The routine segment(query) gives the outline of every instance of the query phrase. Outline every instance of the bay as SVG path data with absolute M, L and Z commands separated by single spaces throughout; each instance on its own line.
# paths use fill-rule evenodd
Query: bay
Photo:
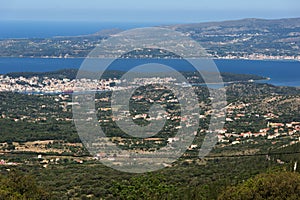
M 230 60 L 218 59 L 214 60 L 220 72 L 227 72 L 241 74 L 253 74 L 271 78 L 267 83 L 279 86 L 291 86 L 300 87 L 300 61 L 290 61 L 274 60 L 270 61 L 254 60 Z M 82 58 L 68 58 L 64 59 L 60 58 L 0 58 L 0 73 L 5 74 L 11 72 L 43 72 L 74 68 L 75 69 L 79 69 L 84 59 Z M 173 59 L 160 59 L 160 63 L 170 66 L 179 71 L 187 71 L 191 69 L 187 66 L 183 65 L 179 60 Z M 122 66 L 118 65 L 112 69 L 124 70 L 128 70 L 129 66 L 143 64 L 150 61 L 147 59 L 127 59 L 125 63 L 122 63 Z

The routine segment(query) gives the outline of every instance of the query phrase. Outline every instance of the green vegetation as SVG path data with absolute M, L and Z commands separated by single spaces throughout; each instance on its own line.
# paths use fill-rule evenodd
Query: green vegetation
M 241 199 L 246 200 L 259 200 L 263 199 L 268 200 L 295 200 L 299 199 L 300 193 L 300 174 L 296 173 L 288 172 L 272 172 L 274 173 L 260 174 L 252 178 L 237 186 L 229 187 L 219 196 L 218 200 L 237 200 Z
M 0 199 L 3 200 L 28 200 L 26 199 L 35 200 L 46 200 L 50 198 L 50 193 L 49 193 L 44 189 L 43 188 L 38 186 L 35 180 L 32 176 L 26 174 L 19 171 L 14 171 L 10 172 L 6 172 L 8 173 L 5 175 L 1 174 L 0 177 Z
M 299 168 L 292 174 L 296 162 L 300 163 L 299 142 L 299 132 L 296 127 L 299 121 L 300 89 L 285 87 L 277 87 L 266 84 L 244 83 L 235 83 L 227 86 L 228 107 L 227 120 L 224 126 L 226 132 L 219 135 L 224 136 L 224 141 L 220 141 L 206 158 L 200 159 L 197 156 L 209 122 L 209 111 L 211 107 L 207 88 L 200 86 L 194 86 L 195 93 L 199 96 L 200 113 L 204 118 L 200 119 L 200 126 L 193 143 L 199 145 L 196 149 L 188 149 L 181 158 L 171 165 L 159 171 L 143 174 L 131 174 L 120 172 L 102 165 L 100 161 L 88 154 L 80 142 L 72 118 L 72 100 L 69 94 L 48 95 L 44 94 L 32 95 L 7 92 L 0 93 L 0 135 L 0 170 L 1 174 L 0 199 L 44 199 L 197 199 L 222 199 L 273 198 L 291 195 L 299 195 L 295 188 L 299 187 Z M 166 123 L 166 127 L 159 134 L 155 135 L 159 140 L 147 141 L 127 135 L 120 129 L 112 119 L 112 112 L 110 108 L 111 92 L 95 94 L 98 122 L 109 137 L 122 149 L 129 149 L 137 151 L 158 149 L 166 144 L 166 139 L 174 136 L 180 120 L 171 118 L 181 113 L 177 101 L 170 101 L 164 105 L 170 114 L 170 118 Z M 140 98 L 132 98 L 130 114 L 134 116 L 138 114 L 147 113 L 151 104 L 150 99 L 164 101 L 177 98 L 167 89 L 154 90 L 153 86 L 141 87 L 133 93 L 133 97 L 143 96 Z M 266 135 L 244 137 L 239 134 L 250 132 L 258 133 L 266 128 Z M 147 118 L 136 118 L 135 123 L 144 125 L 148 123 Z M 75 72 L 66 70 L 60 78 L 72 77 Z M 187 77 L 193 77 L 192 81 L 200 81 L 194 73 L 187 73 Z M 272 127 L 269 123 L 284 123 L 278 127 Z M 276 138 L 268 139 L 268 135 L 279 134 Z M 228 80 L 235 79 L 235 75 L 229 75 Z M 43 73 L 38 76 L 52 76 Z M 236 135 L 226 137 L 228 133 Z M 243 75 L 241 79 L 250 78 Z M 285 190 L 281 194 L 277 192 L 281 190 Z
M 183 161 L 178 161 L 172 166 L 156 172 L 141 174 L 130 174 L 117 171 L 104 166 L 98 162 L 90 161 L 81 164 L 77 164 L 73 162 L 66 162 L 63 164 L 52 165 L 47 168 L 41 168 L 38 164 L 25 166 L 20 166 L 10 167 L 19 170 L 26 169 L 29 177 L 35 177 L 40 188 L 46 188 L 49 195 L 47 199 L 151 199 L 193 199 L 197 200 L 226 199 L 230 199 L 236 197 L 236 199 L 247 199 L 247 196 L 252 197 L 252 193 L 274 197 L 283 189 L 282 194 L 289 195 L 298 194 L 299 186 L 299 174 L 285 171 L 290 165 L 279 165 L 275 162 L 266 160 L 265 156 L 247 157 L 240 157 L 232 158 L 219 158 L 206 160 L 206 164 L 201 163 L 196 159 L 191 162 Z M 33 182 L 29 182 L 30 188 L 36 188 Z M 14 187 L 22 188 L 18 184 Z M 42 192 L 37 194 L 45 194 Z M 3 177 L 10 176 L 9 174 Z

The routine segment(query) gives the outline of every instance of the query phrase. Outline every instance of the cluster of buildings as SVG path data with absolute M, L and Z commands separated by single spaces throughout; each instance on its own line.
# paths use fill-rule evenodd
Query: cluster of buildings
M 68 79 L 60 79 L 44 77 L 42 78 L 36 76 L 28 78 L 22 77 L 22 76 L 15 78 L 3 75 L 0 75 L 0 92 L 7 92 L 34 93 L 54 94 L 63 93 L 71 93 L 75 91 L 96 90 L 112 90 L 115 85 L 119 80 L 113 79 L 107 79 L 109 80 L 104 79 L 100 80 L 82 79 L 79 80 L 75 79 L 72 80 Z
M 163 78 L 156 77 L 150 78 L 134 78 L 130 83 L 118 86 L 120 84 L 126 82 L 126 80 L 108 79 L 100 79 L 100 80 L 84 78 L 82 79 L 75 79 L 71 80 L 66 78 L 62 79 L 43 77 L 41 78 L 36 76 L 28 78 L 20 76 L 15 78 L 8 76 L 4 75 L 0 75 L 0 92 L 11 92 L 28 93 L 54 94 L 69 93 L 87 91 L 101 91 L 120 90 L 128 88 L 135 85 L 140 86 L 148 84 L 163 84 L 172 82 L 174 79 L 169 77 Z
M 1 165 L 10 166 L 14 166 L 18 164 L 14 162 L 8 162 L 5 160 L 1 159 L 0 162 L 0 167 Z
M 268 140 L 273 140 L 278 138 L 287 136 L 296 140 L 300 140 L 300 122 L 294 121 L 283 123 L 279 122 L 279 123 L 272 122 L 276 119 L 275 122 L 280 117 L 271 112 L 262 115 L 253 113 L 251 114 L 257 117 L 263 117 L 266 123 L 265 127 L 256 132 L 247 131 L 243 132 L 228 132 L 225 128 L 221 131 L 218 132 L 218 142 L 223 143 L 240 144 L 244 140 L 251 138 L 264 137 Z M 244 119 L 248 116 L 244 113 L 239 111 L 244 109 L 251 105 L 248 103 L 240 103 L 236 104 L 228 104 L 227 108 L 229 116 L 227 116 L 226 121 L 228 123 L 238 122 L 238 120 Z
M 221 57 L 222 56 L 217 56 L 218 59 L 236 59 L 253 60 L 298 60 L 299 62 L 300 58 L 300 55 L 291 56 L 283 55 L 274 55 L 256 54 L 244 54 L 240 55 L 228 54 L 228 55 Z
M 244 139 L 254 138 L 259 137 L 265 137 L 269 140 L 272 140 L 280 137 L 289 136 L 297 138 L 300 140 L 300 122 L 292 122 L 288 123 L 268 123 L 267 127 L 259 130 L 259 132 L 252 133 L 251 131 L 247 132 L 239 133 L 227 133 L 226 129 L 223 130 L 223 132 L 219 132 L 218 137 L 218 141 L 221 143 L 227 143 L 231 142 L 232 144 L 239 144 Z M 232 142 L 230 138 L 233 138 Z

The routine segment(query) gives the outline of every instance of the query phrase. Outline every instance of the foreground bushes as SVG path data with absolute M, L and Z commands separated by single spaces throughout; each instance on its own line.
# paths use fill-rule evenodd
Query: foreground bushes
M 260 174 L 256 176 L 237 186 L 228 187 L 218 198 L 220 200 L 233 200 L 237 199 L 250 200 L 260 200 L 264 199 L 271 200 L 295 200 L 299 199 L 300 195 L 300 173 L 284 172 L 276 172 L 274 173 Z
M 8 172 L 10 173 L 4 175 L 0 175 L 0 200 L 14 200 L 19 199 L 44 200 L 49 199 L 49 194 L 43 189 L 37 186 L 37 185 L 34 179 L 30 176 L 22 173 L 18 171 L 14 171 L 12 172 Z

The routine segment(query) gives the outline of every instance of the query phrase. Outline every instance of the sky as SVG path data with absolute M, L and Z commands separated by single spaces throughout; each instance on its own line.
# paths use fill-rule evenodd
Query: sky
M 265 18 L 270 19 L 275 18 L 300 17 L 300 0 L 0 0 L 0 20 L 23 20 L 46 21 L 99 21 L 108 22 L 112 21 L 117 22 L 158 22 L 162 23 L 179 22 L 192 22 L 215 21 L 246 18 Z

